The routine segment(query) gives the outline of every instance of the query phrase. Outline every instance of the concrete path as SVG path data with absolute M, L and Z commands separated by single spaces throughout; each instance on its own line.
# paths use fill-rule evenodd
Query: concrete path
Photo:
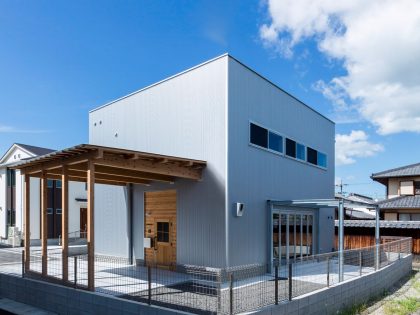
M 49 312 L 26 304 L 25 304 L 12 300 L 5 298 L 1 298 L 0 296 L 0 313 L 4 314 L 2 311 L 10 312 L 8 313 L 12 314 L 21 315 L 52 315 L 56 313 Z

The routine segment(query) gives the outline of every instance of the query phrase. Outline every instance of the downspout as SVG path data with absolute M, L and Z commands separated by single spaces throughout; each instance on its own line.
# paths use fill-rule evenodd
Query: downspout
M 133 251 L 133 184 L 129 183 L 127 187 L 128 195 L 128 207 L 129 227 L 129 240 L 128 244 L 129 248 L 129 262 L 132 266 L 133 262 L 133 256 L 134 258 Z

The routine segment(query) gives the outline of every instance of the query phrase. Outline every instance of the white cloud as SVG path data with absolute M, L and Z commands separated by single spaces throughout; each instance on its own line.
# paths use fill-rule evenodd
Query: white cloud
M 325 0 L 269 0 L 267 3 L 270 22 L 260 27 L 260 37 L 265 45 L 286 57 L 293 56 L 293 48 L 301 42 L 308 39 L 316 41 L 319 50 L 328 57 L 340 61 L 347 73 L 328 82 L 318 81 L 315 85 L 335 106 L 335 110 L 341 113 L 345 110 L 356 113 L 376 126 L 378 134 L 388 134 L 406 131 L 420 132 L 420 64 L 418 60 L 420 53 L 420 0 L 377 0 L 365 1 L 359 0 L 347 1 Z
M 50 131 L 46 130 L 38 130 L 32 129 L 34 130 L 26 129 L 20 129 L 12 126 L 4 125 L 0 125 L 0 133 L 46 133 Z
M 336 165 L 344 165 L 351 164 L 355 163 L 355 158 L 366 157 L 373 156 L 380 152 L 384 150 L 383 145 L 374 143 L 368 141 L 368 135 L 364 131 L 360 130 L 354 130 L 349 134 L 337 134 L 335 138 L 335 151 Z

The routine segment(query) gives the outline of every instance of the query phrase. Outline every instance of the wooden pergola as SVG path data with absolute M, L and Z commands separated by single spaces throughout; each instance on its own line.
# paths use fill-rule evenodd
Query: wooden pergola
M 150 185 L 153 181 L 173 182 L 178 178 L 194 180 L 200 180 L 203 168 L 207 165 L 205 161 L 196 160 L 156 154 L 94 145 L 86 144 L 81 144 L 76 146 L 24 161 L 14 166 L 15 169 L 19 169 L 24 177 L 25 186 L 24 193 L 24 218 L 25 248 L 25 270 L 30 271 L 30 177 L 36 177 L 41 179 L 41 233 L 42 255 L 42 276 L 48 276 L 47 253 L 47 179 L 61 180 L 62 184 L 62 278 L 63 282 L 68 282 L 68 224 L 69 220 L 68 197 L 69 181 L 87 182 L 87 245 L 88 267 L 88 290 L 94 290 L 94 264 L 95 260 L 94 251 L 94 183 L 124 186 L 128 184 L 135 184 Z

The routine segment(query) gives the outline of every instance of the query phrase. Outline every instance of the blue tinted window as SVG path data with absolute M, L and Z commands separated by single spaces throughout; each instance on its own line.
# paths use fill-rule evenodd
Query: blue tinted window
M 327 166 L 327 156 L 324 154 L 320 152 L 318 152 L 317 157 L 317 161 L 319 166 L 324 167 L 326 168 Z
M 296 158 L 302 160 L 306 160 L 305 155 L 305 146 L 301 144 L 297 143 L 296 144 Z
M 53 180 L 48 179 L 47 182 L 47 187 L 49 188 L 53 188 Z
M 273 150 L 277 152 L 282 153 L 283 151 L 283 140 L 282 136 L 276 134 L 271 132 L 269 132 L 269 149 Z
M 56 188 L 62 188 L 61 181 L 62 180 L 57 180 L 56 183 Z

